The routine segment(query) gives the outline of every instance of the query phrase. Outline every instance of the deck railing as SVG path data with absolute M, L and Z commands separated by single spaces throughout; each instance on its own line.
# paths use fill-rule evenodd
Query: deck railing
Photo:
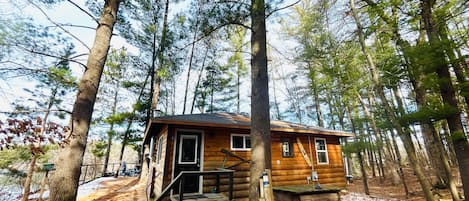
M 177 177 L 164 189 L 160 195 L 156 200 L 157 201 L 162 201 L 171 191 L 173 188 L 178 187 L 179 200 L 182 201 L 184 196 L 184 187 L 185 177 L 190 176 L 194 176 L 215 175 L 216 177 L 216 186 L 215 193 L 220 193 L 220 175 L 228 175 L 229 179 L 228 198 L 231 201 L 233 198 L 233 175 L 234 171 L 232 170 L 216 170 L 212 171 L 181 171 Z
M 95 179 L 103 176 L 104 175 L 114 175 L 117 170 L 118 166 L 119 168 L 119 163 L 108 163 L 108 165 L 107 169 L 105 173 L 103 173 L 104 164 L 100 163 L 101 164 L 86 164 L 81 166 L 81 173 L 79 183 L 80 185 L 94 180 Z M 126 173 L 130 173 L 128 175 L 132 176 L 137 168 L 138 163 L 126 163 Z

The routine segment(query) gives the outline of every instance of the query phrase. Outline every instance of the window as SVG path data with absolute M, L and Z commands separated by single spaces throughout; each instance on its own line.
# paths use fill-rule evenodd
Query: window
M 249 135 L 247 134 L 232 134 L 231 137 L 231 149 L 234 150 L 250 150 L 251 146 L 251 140 Z
M 293 148 L 293 144 L 291 139 L 289 138 L 283 138 L 281 139 L 282 153 L 282 157 L 289 158 L 293 157 L 293 152 L 294 154 Z
M 181 135 L 180 137 L 179 152 L 179 164 L 196 164 L 197 162 L 197 152 L 198 138 L 197 136 L 189 135 Z
M 327 164 L 329 163 L 328 160 L 327 148 L 326 139 L 324 138 L 315 138 L 316 155 L 318 164 Z
M 161 136 L 158 141 L 157 155 L 156 160 L 158 166 L 160 163 L 161 158 L 162 156 L 163 140 L 163 136 Z

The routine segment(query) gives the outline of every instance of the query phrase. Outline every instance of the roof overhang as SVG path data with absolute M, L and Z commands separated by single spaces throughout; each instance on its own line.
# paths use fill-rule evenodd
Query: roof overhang
M 200 122 L 188 121 L 165 119 L 161 119 L 155 118 L 157 119 L 151 119 L 145 130 L 144 139 L 144 144 L 149 143 L 149 133 L 155 132 L 159 133 L 164 126 L 167 125 L 195 126 L 202 127 L 216 127 L 221 128 L 244 129 L 251 129 L 251 126 L 246 124 L 226 124 L 206 122 Z M 299 134 L 312 135 L 324 135 L 342 137 L 353 137 L 356 136 L 352 133 L 340 131 L 330 130 L 325 129 L 321 130 L 309 129 L 293 128 L 279 127 L 271 124 L 271 131 L 278 132 L 295 133 Z

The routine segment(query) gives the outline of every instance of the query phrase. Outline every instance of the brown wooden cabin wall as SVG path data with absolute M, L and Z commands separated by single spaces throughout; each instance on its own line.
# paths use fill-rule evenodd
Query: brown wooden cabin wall
M 169 126 L 168 130 L 167 145 L 166 149 L 167 151 L 167 156 L 165 160 L 165 164 L 166 174 L 164 175 L 163 184 L 163 189 L 165 188 L 171 183 L 172 179 L 173 170 L 174 150 L 174 146 L 175 131 L 174 127 L 170 126 Z
M 271 140 L 272 160 L 272 186 L 301 185 L 307 184 L 307 177 L 311 175 L 312 169 L 307 164 L 302 155 L 296 142 L 298 136 L 305 150 L 310 158 L 308 135 L 282 132 L 272 132 Z M 317 135 L 310 135 L 311 145 L 311 151 L 313 156 L 314 168 L 318 173 L 319 184 L 328 184 L 341 187 L 345 187 L 345 175 L 340 147 L 339 138 L 335 136 Z M 176 128 L 200 130 L 204 132 L 203 159 L 203 170 L 212 170 L 233 165 L 241 161 L 237 159 L 229 156 L 224 164 L 225 154 L 221 152 L 222 148 L 229 150 L 236 155 L 250 161 L 250 151 L 235 151 L 230 149 L 230 140 L 231 134 L 249 134 L 249 130 L 245 129 L 219 128 L 198 127 L 190 126 L 179 126 Z M 235 170 L 234 177 L 234 198 L 237 200 L 248 200 L 250 166 L 248 162 L 230 169 Z M 165 172 L 163 182 L 163 189 L 172 182 L 173 170 L 175 127 L 169 125 L 168 132 L 165 162 Z M 326 138 L 329 164 L 317 164 L 314 137 Z M 291 159 L 282 157 L 281 146 L 281 138 L 290 138 L 294 145 L 294 155 Z M 211 192 L 215 190 L 216 180 L 214 176 L 205 176 L 203 180 L 203 192 Z M 221 177 L 220 188 L 220 192 L 227 192 L 228 188 L 228 177 Z
M 166 151 L 168 135 L 168 129 L 166 125 L 159 134 L 155 137 L 155 141 L 154 145 L 155 149 L 153 158 L 152 167 L 155 170 L 154 175 L 154 194 L 159 196 L 164 188 L 164 177 L 166 169 L 166 159 L 167 153 Z M 158 145 L 160 138 L 161 137 L 162 142 L 162 146 L 161 150 L 158 150 Z M 157 153 L 161 151 L 161 157 L 160 161 L 157 161 Z
M 310 158 L 308 138 L 307 135 L 278 132 L 273 132 L 271 149 L 272 151 L 272 182 L 273 186 L 297 185 L 308 184 L 307 177 L 311 175 L 312 169 L 308 166 L 303 157 L 296 142 L 296 137 L 299 137 L 305 150 Z M 324 184 L 328 184 L 343 187 L 345 186 L 345 173 L 343 167 L 339 141 L 338 137 L 332 136 L 315 135 L 310 137 L 311 141 L 311 146 L 315 170 L 318 171 L 319 183 Z M 230 137 L 232 133 L 241 134 L 249 134 L 249 130 L 221 128 L 204 129 L 205 136 L 204 147 L 204 170 L 213 170 L 218 168 L 222 168 L 225 155 L 221 151 L 222 147 L 231 151 L 236 155 L 249 160 L 250 158 L 250 151 L 238 151 L 230 150 Z M 249 185 L 249 171 L 250 166 L 247 162 L 234 168 L 234 197 L 238 200 L 243 200 L 248 197 Z M 317 163 L 314 142 L 314 137 L 326 138 L 329 161 L 329 164 L 319 165 Z M 290 138 L 294 145 L 294 155 L 291 159 L 282 157 L 281 146 L 281 138 Z M 204 192 L 212 192 L 215 188 L 215 177 L 204 177 Z M 229 156 L 223 167 L 227 167 L 236 164 L 239 160 Z M 228 178 L 222 178 L 220 190 L 223 192 L 228 189 Z

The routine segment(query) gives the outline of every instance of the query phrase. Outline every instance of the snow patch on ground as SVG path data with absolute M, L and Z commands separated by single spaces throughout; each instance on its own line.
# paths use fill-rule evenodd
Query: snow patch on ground
M 99 183 L 106 181 L 114 180 L 117 178 L 111 177 L 102 177 L 97 179 L 96 179 L 88 183 L 84 184 L 79 187 L 77 195 L 77 199 L 79 199 L 82 197 L 88 196 L 89 195 L 96 190 L 102 187 L 103 186 Z
M 0 200 L 5 201 L 15 201 L 21 198 L 22 193 L 22 189 L 16 186 L 12 186 L 11 185 L 7 186 L 0 186 Z
M 1 170 L 0 175 L 0 200 L 3 201 L 15 201 L 21 198 L 22 193 L 22 189 L 20 185 L 20 178 L 18 177 L 12 177 L 8 175 L 4 175 L 9 173 L 9 171 Z
M 96 190 L 102 187 L 102 182 L 111 180 L 115 180 L 117 178 L 111 177 L 100 177 L 102 178 L 98 178 L 90 182 L 80 185 L 78 189 L 77 196 L 77 200 L 78 200 L 83 197 L 85 197 L 89 195 Z M 38 199 L 39 197 L 39 193 L 37 193 L 29 196 L 29 199 Z M 45 191 L 43 195 L 43 198 L 48 198 L 49 196 L 49 191 Z

